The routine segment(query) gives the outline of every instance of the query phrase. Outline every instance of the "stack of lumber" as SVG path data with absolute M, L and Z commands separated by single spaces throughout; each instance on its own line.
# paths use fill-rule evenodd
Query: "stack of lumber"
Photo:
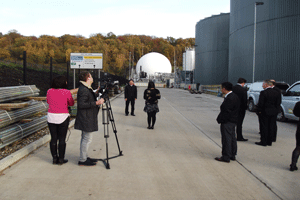
M 0 148 L 4 147 L 44 128 L 47 126 L 47 118 L 45 115 L 48 109 L 48 104 L 44 100 L 46 99 L 44 98 L 35 97 L 39 95 L 39 90 L 33 85 L 27 85 L 29 86 L 1 87 L 0 88 Z M 36 100 L 33 99 L 36 98 Z

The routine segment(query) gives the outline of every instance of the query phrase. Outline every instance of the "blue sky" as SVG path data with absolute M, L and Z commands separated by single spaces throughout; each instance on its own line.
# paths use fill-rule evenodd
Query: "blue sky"
M 0 32 L 7 34 L 9 30 L 16 29 L 21 35 L 30 36 L 51 35 L 59 37 L 65 34 L 78 35 L 78 34 L 88 38 L 91 34 L 100 33 L 105 35 L 110 32 L 112 32 L 117 35 L 131 34 L 138 35 L 146 35 L 166 38 L 169 36 L 176 38 L 184 38 L 195 37 L 195 25 L 200 20 L 213 15 L 230 12 L 230 0 L 149 0 L 129 0 L 125 1 L 117 0 L 71 0 L 50 0 L 46 1 L 42 0 L 2 0 L 0 3 Z

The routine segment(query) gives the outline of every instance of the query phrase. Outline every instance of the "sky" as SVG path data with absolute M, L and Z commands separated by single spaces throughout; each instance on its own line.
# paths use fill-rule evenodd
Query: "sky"
M 116 36 L 128 34 L 135 35 L 145 35 L 165 38 L 172 37 L 176 39 L 181 38 L 195 38 L 195 25 L 202 19 L 223 13 L 230 13 L 230 0 L 138 0 L 75 0 L 2 0 L 0 3 L 0 33 L 5 34 L 12 30 L 15 30 L 22 35 L 27 36 L 34 36 L 49 35 L 59 37 L 66 34 L 75 35 L 80 35 L 88 38 L 93 34 L 100 33 L 104 35 L 112 31 Z

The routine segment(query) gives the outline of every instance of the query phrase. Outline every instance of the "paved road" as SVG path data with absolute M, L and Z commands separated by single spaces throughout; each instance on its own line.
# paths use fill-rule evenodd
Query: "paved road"
M 222 98 L 203 94 L 191 94 L 186 91 L 177 89 L 160 89 L 163 98 L 159 101 L 160 111 L 157 115 L 157 123 L 154 130 L 147 130 L 146 113 L 142 112 L 144 103 L 142 98 L 144 88 L 139 88 L 135 117 L 124 115 L 124 102 L 123 95 L 111 102 L 118 132 L 119 142 L 124 155 L 110 160 L 111 169 L 107 170 L 101 161 L 96 167 L 81 167 L 77 166 L 79 151 L 80 132 L 73 129 L 67 145 L 66 156 L 70 162 L 62 166 L 52 165 L 48 144 L 41 148 L 3 172 L 0 178 L 0 199 L 159 199 L 296 199 L 300 199 L 300 172 L 288 172 L 292 150 L 295 146 L 296 122 L 278 123 L 278 141 L 271 147 L 263 147 L 253 144 L 259 140 L 257 116 L 253 113 L 247 113 L 244 125 L 244 137 L 250 140 L 246 142 L 239 142 L 237 160 L 229 163 L 215 162 L 214 157 L 221 155 L 221 143 L 219 126 L 215 120 L 218 113 Z M 102 126 L 99 133 L 95 133 L 90 149 L 90 156 L 96 158 L 105 158 L 105 142 L 103 135 Z M 113 133 L 109 139 L 109 152 L 110 156 L 118 155 L 118 151 Z M 103 119 L 99 114 L 99 124 Z

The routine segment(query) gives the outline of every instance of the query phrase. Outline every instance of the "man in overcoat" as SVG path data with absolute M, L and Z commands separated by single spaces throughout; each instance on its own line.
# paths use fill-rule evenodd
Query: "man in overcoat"
M 130 102 L 131 104 L 131 115 L 134 116 L 135 116 L 134 111 L 135 102 L 137 98 L 137 88 L 134 84 L 134 83 L 132 79 L 129 82 L 129 86 L 128 84 L 125 88 L 125 99 L 126 105 L 125 110 L 125 114 L 127 117 L 129 113 L 128 109 L 129 105 Z
M 88 156 L 88 149 L 89 145 L 92 141 L 92 132 L 98 131 L 98 118 L 99 106 L 105 102 L 103 98 L 97 100 L 96 95 L 93 90 L 91 86 L 93 82 L 93 78 L 89 72 L 85 71 L 79 75 L 80 84 L 77 95 L 77 114 L 75 122 L 75 128 L 82 131 L 81 137 L 80 148 L 80 156 L 79 160 L 78 165 L 83 166 L 94 166 L 98 160 L 92 159 Z

